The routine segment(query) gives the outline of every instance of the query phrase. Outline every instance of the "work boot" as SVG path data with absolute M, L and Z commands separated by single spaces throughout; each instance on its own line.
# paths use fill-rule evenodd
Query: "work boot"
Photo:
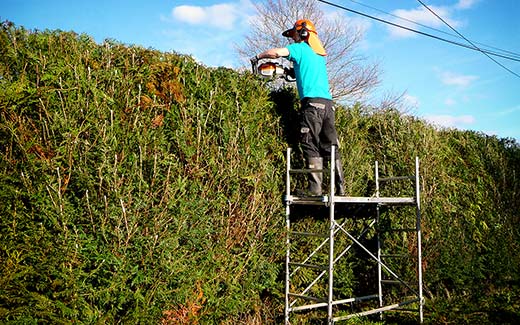
M 336 195 L 341 196 L 345 196 L 345 187 L 343 168 L 341 159 L 336 159 L 335 162 L 335 179 Z
M 335 161 L 335 191 L 337 196 L 345 196 L 345 186 L 344 175 L 342 166 L 342 162 L 341 158 L 336 158 Z M 330 157 L 326 157 L 325 160 L 325 165 L 329 167 L 326 168 L 330 168 Z
M 310 172 L 308 180 L 308 189 L 309 195 L 314 196 L 322 196 L 322 188 L 323 172 L 321 171 L 319 172 Z M 307 161 L 309 169 L 313 169 L 322 170 L 323 168 L 323 157 L 310 157 Z

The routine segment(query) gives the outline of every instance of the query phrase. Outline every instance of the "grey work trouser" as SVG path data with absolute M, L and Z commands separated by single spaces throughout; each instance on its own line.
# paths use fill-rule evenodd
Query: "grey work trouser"
M 327 99 L 319 98 L 304 98 L 301 102 L 301 121 L 300 127 L 301 137 L 300 144 L 305 158 L 320 157 L 330 158 L 331 154 L 331 145 L 338 147 L 338 138 L 335 126 L 335 114 L 332 108 L 332 101 Z M 339 157 L 337 149 L 335 155 Z

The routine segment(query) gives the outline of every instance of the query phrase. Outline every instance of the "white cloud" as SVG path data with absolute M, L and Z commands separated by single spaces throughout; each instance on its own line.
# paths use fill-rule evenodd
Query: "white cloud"
M 459 0 L 457 4 L 454 6 L 458 9 L 470 9 L 475 4 L 479 1 L 477 0 Z
M 172 12 L 173 17 L 178 20 L 192 24 L 198 24 L 203 23 L 207 15 L 205 11 L 202 7 L 185 5 L 180 5 L 182 6 L 175 7 Z
M 397 18 L 392 20 L 393 23 L 412 29 L 417 30 L 423 29 L 422 25 L 428 26 L 432 28 L 441 28 L 446 25 L 424 6 L 420 6 L 413 9 L 398 9 L 393 11 L 392 15 L 402 18 L 402 19 Z M 481 0 L 459 0 L 457 3 L 451 6 L 438 6 L 428 5 L 428 7 L 451 26 L 455 28 L 460 27 L 466 23 L 452 18 L 452 14 L 457 10 L 463 10 L 471 8 L 474 4 Z M 392 37 L 399 38 L 404 38 L 416 36 L 419 34 L 403 29 L 389 25 L 388 29 Z
M 392 12 L 393 15 L 403 18 L 404 19 L 396 19 L 392 22 L 415 30 L 422 28 L 416 24 L 412 23 L 413 22 L 435 28 L 439 28 L 445 24 L 427 9 L 421 6 L 417 8 L 408 10 L 403 9 L 399 9 Z M 453 27 L 458 27 L 461 23 L 449 17 L 451 12 L 450 7 L 443 7 L 429 6 L 429 8 L 441 17 Z M 402 38 L 415 36 L 418 34 L 401 28 L 391 26 L 389 29 L 391 36 L 398 38 Z
M 515 113 L 520 112 L 520 105 L 512 107 L 496 112 L 496 116 L 505 116 L 510 115 Z
M 450 106 L 452 106 L 456 104 L 456 101 L 452 98 L 448 98 L 444 101 L 445 105 Z
M 250 26 L 248 22 L 254 11 L 254 6 L 250 0 L 224 0 L 220 3 L 205 6 L 185 5 L 173 6 L 168 15 L 161 16 L 161 21 L 165 23 L 162 34 L 166 37 L 162 38 L 166 48 L 170 48 L 179 53 L 191 55 L 199 61 L 208 66 L 223 66 L 232 67 L 235 60 L 236 52 L 234 48 L 235 43 Z
M 442 72 L 440 78 L 443 84 L 461 87 L 467 87 L 471 85 L 473 81 L 477 80 L 478 78 L 477 76 L 469 75 L 462 75 L 451 72 Z
M 403 97 L 405 103 L 411 107 L 415 108 L 419 107 L 420 103 L 418 98 L 414 96 L 407 94 L 406 93 Z
M 447 115 L 431 115 L 425 117 L 426 120 L 436 125 L 444 127 L 459 127 L 463 125 L 473 124 L 475 122 L 475 118 L 471 115 L 463 115 L 459 116 Z
M 240 1 L 242 2 L 230 3 L 224 3 L 207 6 L 199 6 L 183 5 L 174 7 L 171 14 L 172 14 L 173 19 L 193 25 L 200 25 L 218 29 L 229 30 L 233 28 L 235 23 L 241 18 L 242 12 L 242 8 L 250 4 L 249 1 Z

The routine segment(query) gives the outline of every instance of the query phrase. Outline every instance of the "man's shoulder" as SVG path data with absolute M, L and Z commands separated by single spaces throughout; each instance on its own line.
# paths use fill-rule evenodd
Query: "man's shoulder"
M 297 43 L 293 43 L 288 45 L 287 48 L 294 48 L 303 49 L 301 50 L 308 48 L 310 49 L 310 46 L 305 42 L 299 42 Z
M 307 43 L 303 42 L 298 42 L 300 43 L 293 43 L 285 47 L 289 50 L 289 51 L 292 57 L 308 55 L 306 54 L 310 53 L 309 50 L 312 51 L 312 49 Z
M 286 46 L 286 47 L 289 51 L 294 50 L 292 51 L 297 50 L 299 49 L 299 43 L 293 43 Z

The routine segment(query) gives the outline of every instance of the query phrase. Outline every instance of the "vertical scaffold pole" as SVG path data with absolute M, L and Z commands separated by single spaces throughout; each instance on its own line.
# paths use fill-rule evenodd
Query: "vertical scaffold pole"
M 381 246 L 380 223 L 380 207 L 378 204 L 376 207 L 377 241 L 377 257 L 380 262 L 381 260 Z M 378 283 L 378 291 L 379 307 L 383 306 L 382 280 L 382 270 L 381 263 L 377 263 Z M 375 163 L 375 173 L 376 193 L 376 197 L 379 198 L 380 194 L 379 179 L 379 175 L 378 160 Z M 379 316 L 382 320 L 382 311 Z
M 330 164 L 331 166 L 330 175 L 329 212 L 329 221 L 330 225 L 329 234 L 329 255 L 328 276 L 329 280 L 328 289 L 328 324 L 333 324 L 333 287 L 334 255 L 334 242 L 335 222 L 334 218 L 335 184 L 335 155 L 336 147 L 331 145 L 331 155 Z
M 419 165 L 419 159 L 420 158 L 416 157 L 416 161 L 415 165 L 416 165 L 415 175 L 416 187 L 416 211 L 417 217 L 416 224 L 417 238 L 418 260 L 418 269 L 419 303 L 419 310 L 420 322 L 423 323 L 423 305 L 424 305 L 422 285 L 422 260 L 421 227 L 421 220 L 420 197 L 420 188 Z
M 290 205 L 288 201 L 290 197 L 290 184 L 291 148 L 287 148 L 286 161 L 286 212 L 286 248 L 285 279 L 285 325 L 290 325 L 289 320 L 290 306 L 289 302 L 290 282 L 290 272 L 289 268 L 290 256 Z

